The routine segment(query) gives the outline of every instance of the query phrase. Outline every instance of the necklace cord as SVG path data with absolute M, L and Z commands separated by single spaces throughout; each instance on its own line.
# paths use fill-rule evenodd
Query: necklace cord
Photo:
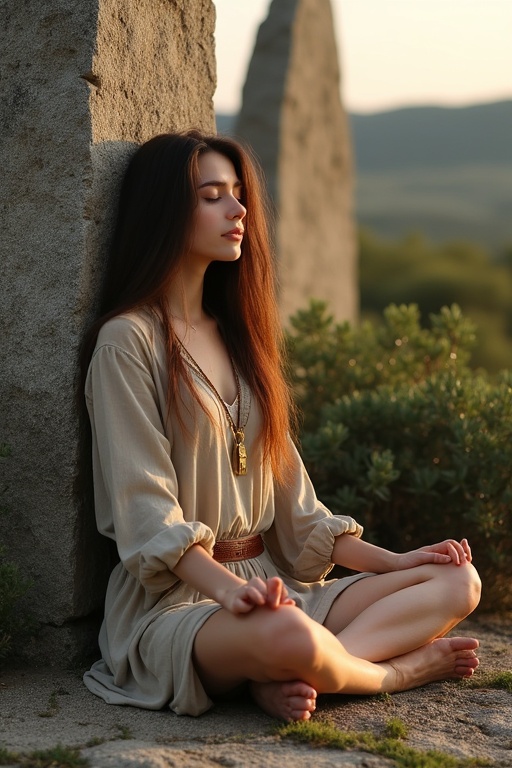
M 238 373 L 232 357 L 230 355 L 230 360 L 237 387 L 237 423 L 236 426 L 228 407 L 216 388 L 209 378 L 185 347 L 181 341 L 177 339 L 181 350 L 186 360 L 201 379 L 209 388 L 221 405 L 225 413 L 235 441 L 233 457 L 233 470 L 236 475 L 245 475 L 247 472 L 247 453 L 245 443 L 245 435 L 244 431 L 248 420 L 248 411 L 245 420 L 241 425 L 241 387 Z

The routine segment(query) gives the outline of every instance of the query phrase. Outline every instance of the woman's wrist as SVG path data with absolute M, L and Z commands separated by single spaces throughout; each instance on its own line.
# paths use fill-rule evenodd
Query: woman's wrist
M 386 573 L 398 570 L 399 566 L 399 556 L 397 553 L 372 545 L 368 545 L 372 548 L 368 552 L 369 561 L 365 569 L 377 573 Z
M 228 571 L 227 573 L 235 578 L 229 580 L 229 583 L 222 583 L 215 586 L 213 592 L 212 599 L 224 607 L 226 607 L 227 598 L 229 594 L 240 587 L 245 585 L 247 582 L 231 573 Z
M 237 576 L 212 558 L 200 544 L 193 544 L 184 554 L 173 570 L 176 575 L 184 582 L 205 596 L 218 602 L 222 605 L 222 601 L 230 591 L 244 585 L 246 581 Z
M 388 563 L 388 569 L 384 572 L 389 572 L 399 570 L 399 560 L 400 554 L 386 550 L 382 551 L 386 553 L 386 559 Z

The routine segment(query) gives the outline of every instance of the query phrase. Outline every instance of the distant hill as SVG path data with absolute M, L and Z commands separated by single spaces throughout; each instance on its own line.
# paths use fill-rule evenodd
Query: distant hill
M 362 172 L 416 168 L 476 165 L 512 165 L 512 100 L 462 107 L 450 107 L 420 106 L 367 114 L 350 113 L 349 117 L 358 171 Z M 236 114 L 216 114 L 218 132 L 230 134 L 234 129 Z
M 369 114 L 349 114 L 354 149 L 356 172 L 356 207 L 359 223 L 384 236 L 399 237 L 411 231 L 423 231 L 431 240 L 464 239 L 476 241 L 492 249 L 512 243 L 512 100 L 454 108 L 428 106 L 407 108 Z M 236 115 L 216 115 L 219 132 L 233 132 Z
M 355 150 L 357 167 L 360 172 L 394 170 L 406 168 L 439 168 L 482 165 L 512 165 L 512 100 L 506 101 L 455 108 L 437 107 L 415 107 L 371 114 L 350 114 L 350 121 Z
M 236 114 L 217 113 L 216 118 L 217 132 L 230 135 L 233 132 L 237 116 Z

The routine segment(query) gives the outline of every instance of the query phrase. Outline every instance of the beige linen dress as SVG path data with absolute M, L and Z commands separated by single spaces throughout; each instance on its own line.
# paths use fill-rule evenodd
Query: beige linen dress
M 194 384 L 213 419 L 213 424 L 183 384 L 181 413 L 189 434 L 184 434 L 173 406 L 168 410 L 165 348 L 159 322 L 147 312 L 125 314 L 107 322 L 100 332 L 86 382 L 86 400 L 92 427 L 96 518 L 99 531 L 116 542 L 120 560 L 110 576 L 99 643 L 102 657 L 83 677 L 88 688 L 109 703 L 159 709 L 167 705 L 178 714 L 199 715 L 212 705 L 192 665 L 192 650 L 196 632 L 220 606 L 177 579 L 172 570 L 189 546 L 199 543 L 211 554 L 215 541 L 262 534 L 266 551 L 255 559 L 225 564 L 241 578 L 281 576 L 298 606 L 321 623 L 340 592 L 364 574 L 324 582 L 331 566 L 334 537 L 343 533 L 361 536 L 362 529 L 351 517 L 333 516 L 318 500 L 297 451 L 293 480 L 285 487 L 278 485 L 262 462 L 261 450 L 256 439 L 260 425 L 260 411 L 245 382 L 241 380 L 241 406 L 248 419 L 245 431 L 248 459 L 246 476 L 235 476 L 231 461 L 233 438 L 224 410 L 207 385 L 192 372 Z

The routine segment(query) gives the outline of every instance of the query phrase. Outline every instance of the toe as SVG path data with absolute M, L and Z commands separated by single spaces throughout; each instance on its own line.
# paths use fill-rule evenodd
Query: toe
M 463 667 L 455 667 L 455 674 L 459 676 L 464 678 L 468 678 L 472 677 L 475 671 L 473 668 Z
M 283 692 L 288 696 L 294 696 L 306 699 L 316 700 L 317 694 L 316 690 L 307 684 L 301 681 L 296 681 L 283 684 Z
M 450 643 L 453 651 L 457 651 L 476 650 L 479 646 L 479 642 L 476 638 L 464 637 L 454 637 L 450 639 Z
M 293 710 L 291 719 L 294 721 L 305 721 L 310 719 L 312 714 L 308 711 L 297 710 Z

